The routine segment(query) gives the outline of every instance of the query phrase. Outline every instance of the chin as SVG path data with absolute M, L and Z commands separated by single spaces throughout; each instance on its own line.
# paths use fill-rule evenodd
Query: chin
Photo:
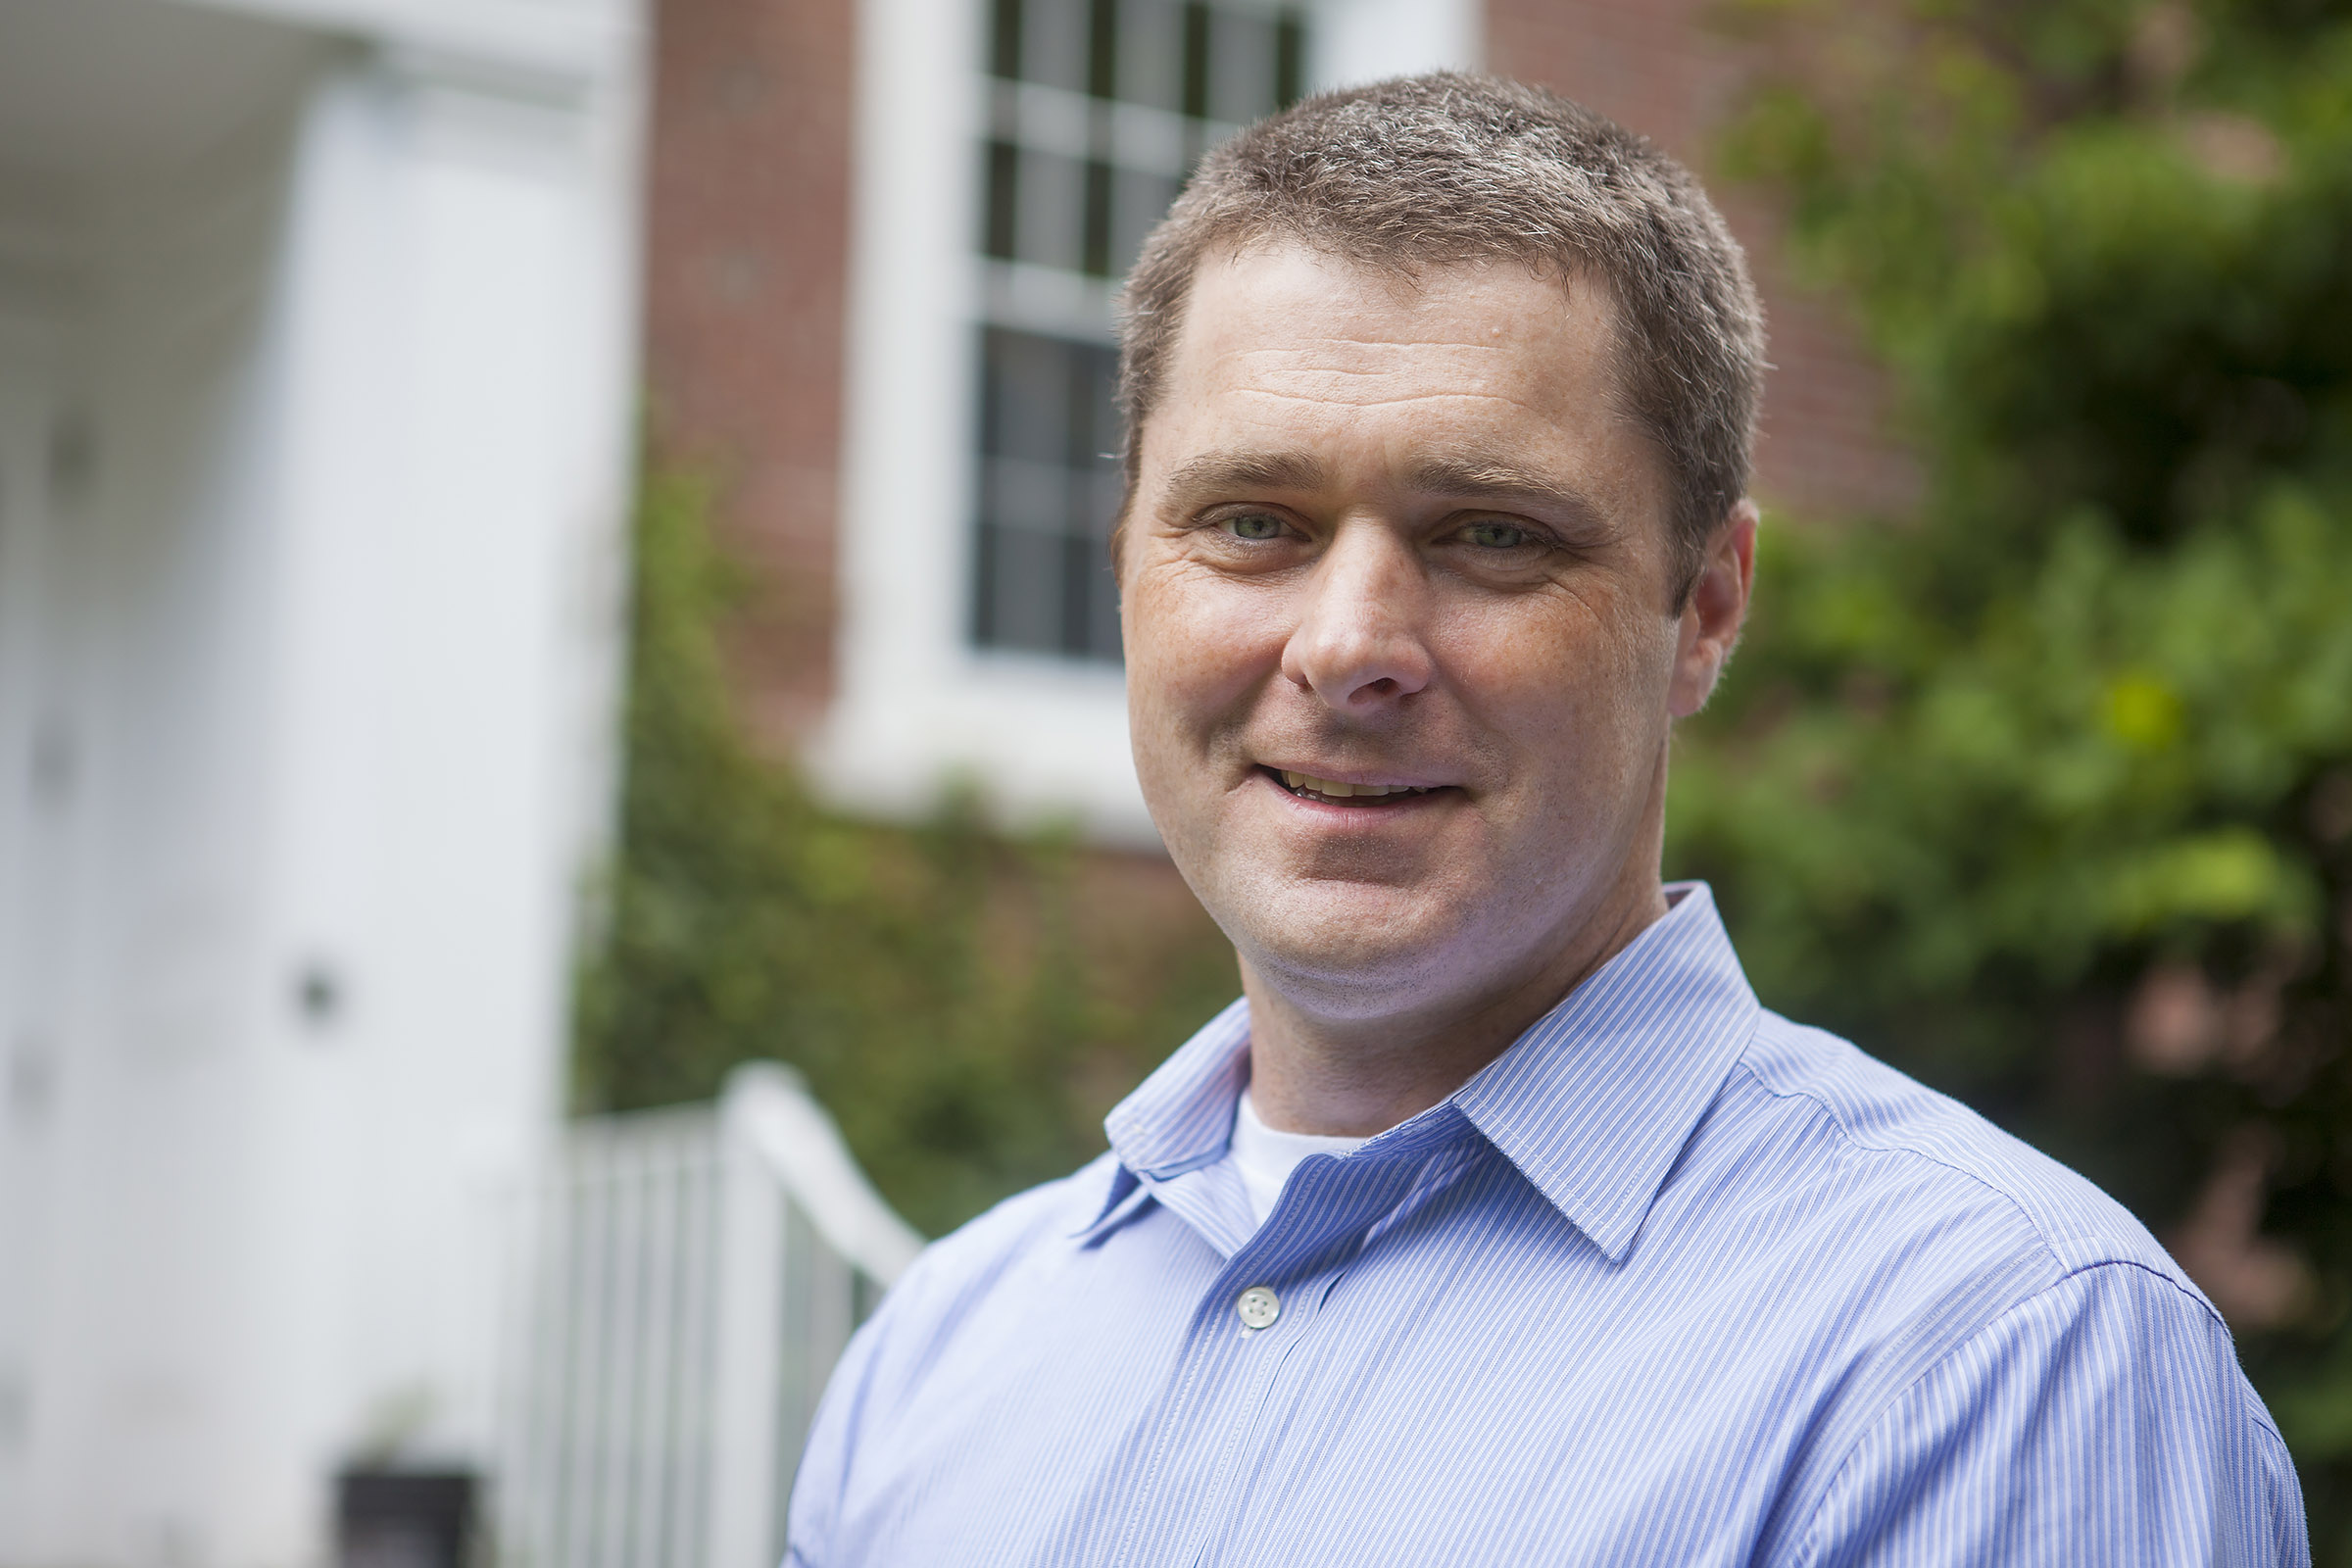
M 1433 974 L 1459 968 L 1448 960 L 1470 924 L 1455 892 L 1356 882 L 1282 879 L 1239 889 L 1220 913 L 1228 936 L 1260 975 L 1286 993 L 1318 992 L 1336 1003 L 1345 997 L 1374 1012 L 1392 1004 L 1395 994 L 1425 990 Z

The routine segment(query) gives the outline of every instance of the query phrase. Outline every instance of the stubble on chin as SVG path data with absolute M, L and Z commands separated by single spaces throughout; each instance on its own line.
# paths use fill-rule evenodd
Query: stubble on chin
M 1454 951 L 1466 922 L 1462 891 L 1429 875 L 1402 880 L 1354 876 L 1324 863 L 1305 868 L 1284 856 L 1257 862 L 1246 857 L 1216 873 L 1211 910 L 1245 961 L 1268 984 L 1320 1011 L 1372 1014 L 1429 990 L 1441 972 L 1459 965 Z

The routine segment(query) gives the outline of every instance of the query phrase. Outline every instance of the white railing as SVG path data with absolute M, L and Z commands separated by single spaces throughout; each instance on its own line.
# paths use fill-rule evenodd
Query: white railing
M 788 1067 L 760 1062 L 737 1069 L 716 1104 L 588 1119 L 572 1124 L 534 1213 L 496 1490 L 498 1559 L 504 1568 L 775 1568 L 782 1551 L 785 1501 L 813 1407 L 850 1334 L 923 1244 L 869 1186 L 826 1113 Z

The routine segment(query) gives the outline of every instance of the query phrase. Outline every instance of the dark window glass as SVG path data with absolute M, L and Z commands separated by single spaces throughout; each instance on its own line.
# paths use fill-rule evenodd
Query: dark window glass
M 1113 99 L 1118 96 L 1119 0 L 1090 0 L 1088 92 L 1098 99 Z
M 1178 0 L 1119 0 L 1115 97 L 1123 101 L 1174 113 L 1182 109 L 1183 44 L 1184 15 Z
M 1084 222 L 1083 270 L 1090 275 L 1103 277 L 1110 275 L 1113 268 L 1113 212 L 1114 171 L 1110 165 L 1098 161 L 1087 164 Z
M 1209 85 L 1211 16 L 1208 6 L 1193 3 L 1184 6 L 1183 47 L 1182 113 L 1195 118 L 1205 118 L 1209 111 Z
M 1090 72 L 1090 17 L 1094 0 L 1022 0 L 1020 79 L 1080 94 L 1087 90 Z
M 1297 14 L 1236 9 L 1198 0 L 990 0 L 991 134 L 984 147 L 983 256 L 1068 275 L 1068 285 L 1010 274 L 981 333 L 980 452 L 971 628 L 980 645 L 1112 662 L 1119 658 L 1117 604 L 1107 543 L 1121 495 L 1114 355 L 1104 281 L 1122 276 L 1178 192 L 1185 172 L 1222 127 L 1252 121 L 1296 99 L 1301 89 L 1306 33 Z M 1026 313 L 1058 296 L 1049 332 Z M 1136 118 L 1113 104 L 1158 112 Z
M 1230 123 L 1244 123 L 1262 118 L 1278 107 L 1275 87 L 1277 30 L 1272 21 L 1252 15 L 1219 11 L 1211 14 L 1208 91 L 1208 118 Z
M 1120 497 L 1114 352 L 1103 345 L 992 327 L 982 331 L 980 524 L 974 619 L 975 637 L 982 645 L 1085 659 L 1117 660 L 1120 653 L 1108 540 Z
M 1084 271 L 1087 185 L 1086 165 L 1079 160 L 1052 152 L 1024 149 L 1021 153 L 1014 207 L 1017 231 L 1014 258 L 1033 265 L 1073 272 Z
M 1017 79 L 1020 74 L 1022 20 L 1022 0 L 994 0 L 991 34 L 991 74 L 1001 78 Z
M 1020 157 L 1019 149 L 1002 141 L 991 141 L 986 149 L 985 229 L 982 248 L 985 255 L 1000 260 L 1014 260 L 1017 255 L 1018 172 Z
M 1145 238 L 1169 209 L 1179 190 L 1179 182 L 1174 175 L 1122 169 L 1116 171 L 1110 192 L 1108 275 L 1122 277 L 1135 261 Z
M 1225 9 L 1197 0 L 991 0 L 989 74 L 1007 81 L 1027 81 L 1231 123 L 1244 123 L 1295 101 L 1302 92 L 1305 31 L 1297 13 L 1264 14 Z

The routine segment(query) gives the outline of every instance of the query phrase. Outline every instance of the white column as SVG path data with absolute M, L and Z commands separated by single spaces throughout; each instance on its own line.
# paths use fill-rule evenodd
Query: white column
M 775 1531 L 785 1500 L 777 1495 L 779 1393 L 782 1370 L 785 1194 L 761 1149 L 753 1095 L 731 1094 L 720 1102 L 720 1190 L 713 1363 L 721 1375 L 712 1391 L 710 1498 L 705 1556 L 706 1568 L 765 1568 L 781 1553 Z
M 37 630 L 65 704 L 71 820 L 44 842 L 62 870 L 37 882 L 8 846 L 31 842 L 20 812 L 0 823 L 1 1012 L 59 1017 L 40 1129 L 0 1128 L 0 1182 L 24 1166 L 47 1185 L 36 1203 L 0 1197 L 0 1562 L 292 1568 L 323 1559 L 328 1476 L 371 1439 L 400 1439 L 413 1458 L 487 1459 L 506 1207 L 560 1117 L 575 899 L 609 816 L 634 381 L 635 55 L 569 53 L 585 4 L 501 9 L 569 30 L 549 57 L 320 38 L 296 111 L 149 189 L 80 189 L 56 323 L 67 363 L 52 387 L 0 362 L 0 501 L 10 508 L 1 571 L 26 559 L 17 473 L 66 424 L 87 425 L 89 493 L 43 573 L 41 617 L 0 601 L 0 661 Z M 53 919 L 61 957 L 36 987 L 23 976 L 33 921 Z M 0 689 L 0 745 L 39 708 Z M 29 1266 L 5 1249 L 37 1228 Z
M 397 50 L 336 76 L 316 101 L 294 200 L 281 405 L 283 577 L 279 586 L 269 931 L 281 1059 L 275 1137 L 286 1182 L 262 1198 L 294 1312 L 335 1329 L 319 1365 L 286 1381 L 287 1440 L 309 1458 L 308 1496 L 320 1497 L 319 1466 L 397 1440 L 408 1458 L 477 1462 L 491 1451 L 500 1287 L 516 1199 L 561 1115 L 574 912 L 609 799 L 631 395 L 631 170 L 588 84 Z

